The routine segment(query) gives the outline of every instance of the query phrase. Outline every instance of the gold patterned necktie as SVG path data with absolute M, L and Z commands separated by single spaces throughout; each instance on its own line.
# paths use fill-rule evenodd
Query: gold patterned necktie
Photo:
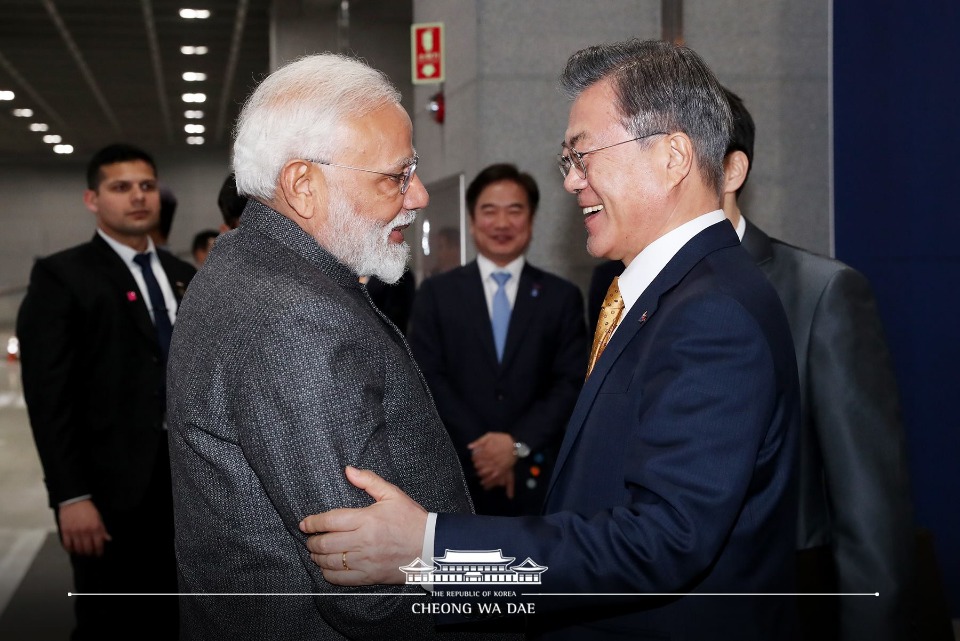
M 616 328 L 625 306 L 618 285 L 619 277 L 615 277 L 610 286 L 603 301 L 599 316 L 589 359 L 587 373 L 588 378 L 597 360 L 609 341 Z

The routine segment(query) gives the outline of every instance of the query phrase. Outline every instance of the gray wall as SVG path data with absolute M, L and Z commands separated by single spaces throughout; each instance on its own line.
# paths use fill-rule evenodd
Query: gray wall
M 829 32 L 831 8 L 829 0 L 792 1 L 786 0 L 746 3 L 739 0 L 684 0 L 686 44 L 702 55 L 723 84 L 741 96 L 753 116 L 758 130 L 753 167 L 741 201 L 742 211 L 767 232 L 786 241 L 823 254 L 833 254 L 831 174 L 832 144 L 830 139 Z

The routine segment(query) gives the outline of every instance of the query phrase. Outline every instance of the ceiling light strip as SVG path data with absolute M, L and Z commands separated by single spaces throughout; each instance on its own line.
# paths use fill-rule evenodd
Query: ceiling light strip
M 99 87 L 83 56 L 62 19 L 52 0 L 41 0 L 44 6 L 64 41 L 74 60 L 109 122 L 114 128 L 117 134 L 122 134 L 122 129 L 113 111 Z
M 238 0 L 237 9 L 227 62 L 222 84 L 215 139 L 220 144 L 223 140 L 227 122 L 227 110 L 230 97 L 230 92 L 236 71 L 248 5 L 248 0 Z
M 161 116 L 168 143 L 174 143 L 172 120 L 164 80 L 163 70 L 151 0 L 141 0 L 141 4 L 149 49 L 153 69 Z
M 62 117 L 51 107 L 46 102 L 37 92 L 22 76 L 7 58 L 0 51 L 0 65 L 7 73 L 20 87 L 34 103 L 38 107 L 42 110 L 45 118 L 54 122 L 58 125 L 61 130 L 68 130 L 69 128 Z

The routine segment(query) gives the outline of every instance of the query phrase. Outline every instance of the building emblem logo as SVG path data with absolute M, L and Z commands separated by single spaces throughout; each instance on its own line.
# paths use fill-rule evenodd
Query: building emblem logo
M 418 557 L 413 563 L 399 568 L 406 576 L 406 584 L 433 583 L 484 583 L 507 584 L 540 584 L 542 575 L 549 567 L 539 565 L 528 557 L 521 563 L 511 566 L 516 559 L 512 557 L 504 557 L 501 549 L 484 551 L 447 549 L 442 557 L 435 557 L 431 566 Z

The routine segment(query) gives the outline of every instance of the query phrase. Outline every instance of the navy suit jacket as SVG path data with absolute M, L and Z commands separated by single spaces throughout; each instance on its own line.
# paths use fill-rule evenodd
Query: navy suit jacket
M 796 364 L 788 325 L 776 293 L 741 246 L 731 225 L 724 220 L 699 233 L 679 251 L 629 310 L 584 386 L 570 420 L 547 497 L 545 517 L 506 518 L 440 514 L 437 519 L 435 551 L 501 549 L 506 557 L 527 558 L 549 568 L 542 576 L 543 585 L 520 592 L 580 593 L 573 598 L 539 597 L 536 614 L 528 622 L 533 634 L 553 639 L 659 639 L 765 641 L 794 638 L 793 599 L 781 597 L 681 596 L 638 597 L 636 593 L 763 593 L 792 591 L 796 503 L 795 482 L 799 401 Z M 626 596 L 593 596 L 589 593 L 630 593 Z
M 574 284 L 526 263 L 521 273 L 516 299 L 511 315 L 502 363 L 497 360 L 490 317 L 477 262 L 472 263 L 426 280 L 417 294 L 412 315 L 410 337 L 411 349 L 428 382 L 441 417 L 455 445 L 479 511 L 498 514 L 539 513 L 566 422 L 573 409 L 586 372 L 587 345 L 582 294 Z M 515 499 L 511 505 L 500 488 L 486 493 L 480 486 L 466 445 L 489 431 L 505 431 L 531 447 L 533 454 L 516 465 Z

